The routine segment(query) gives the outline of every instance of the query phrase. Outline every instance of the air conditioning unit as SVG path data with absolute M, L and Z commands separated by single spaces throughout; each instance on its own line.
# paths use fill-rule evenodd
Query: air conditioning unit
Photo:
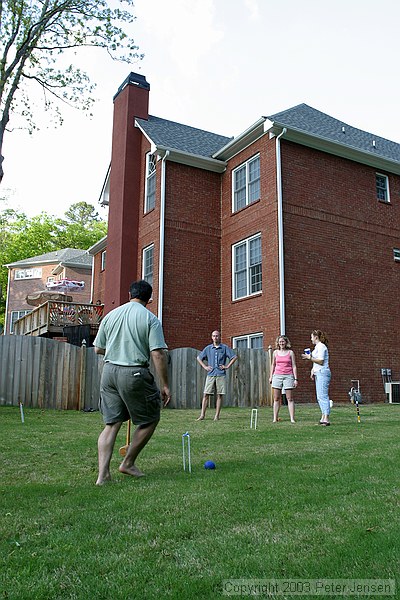
M 385 383 L 385 391 L 387 395 L 389 403 L 393 403 L 400 404 L 400 382 L 388 382 L 390 383 Z

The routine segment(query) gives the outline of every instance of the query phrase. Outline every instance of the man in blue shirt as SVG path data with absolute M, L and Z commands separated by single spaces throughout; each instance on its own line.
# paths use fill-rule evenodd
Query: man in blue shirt
M 207 371 L 207 374 L 202 403 L 201 413 L 197 420 L 204 420 L 207 407 L 209 400 L 209 396 L 214 393 L 214 389 L 216 389 L 217 395 L 215 420 L 219 420 L 222 403 L 222 398 L 226 393 L 226 371 L 238 358 L 231 348 L 226 345 L 221 343 L 219 331 L 212 331 L 212 338 L 213 343 L 205 347 L 202 352 L 198 355 L 197 360 L 202 367 Z M 229 359 L 228 365 L 225 363 Z M 203 361 L 206 360 L 207 364 Z

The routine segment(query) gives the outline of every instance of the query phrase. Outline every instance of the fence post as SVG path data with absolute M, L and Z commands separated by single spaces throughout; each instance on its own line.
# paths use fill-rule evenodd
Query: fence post
M 82 410 L 85 406 L 86 384 L 86 356 L 87 348 L 85 339 L 82 340 L 80 359 L 80 376 L 79 385 L 78 406 L 78 410 Z
M 271 377 L 271 369 L 273 357 L 273 350 L 271 345 L 268 346 L 269 366 L 269 377 Z M 269 383 L 268 388 L 269 391 L 268 396 L 269 402 L 269 406 L 273 406 L 273 400 L 272 383 Z

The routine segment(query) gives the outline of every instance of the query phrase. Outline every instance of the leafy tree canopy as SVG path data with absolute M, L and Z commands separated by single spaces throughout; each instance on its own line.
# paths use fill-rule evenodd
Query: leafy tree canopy
M 31 132 L 36 128 L 32 98 L 32 83 L 42 92 L 45 109 L 52 109 L 58 120 L 62 122 L 60 106 L 63 102 L 84 110 L 89 110 L 93 100 L 91 96 L 94 87 L 87 74 L 78 67 L 76 53 L 79 48 L 100 48 L 106 51 L 112 59 L 129 63 L 141 57 L 137 52 L 138 48 L 125 30 L 134 20 L 132 0 L 0 0 L 0 182 L 3 175 L 2 164 L 3 160 L 2 151 L 4 135 L 11 119 L 19 124 L 21 120 Z
M 93 206 L 85 202 L 78 202 L 70 206 L 63 219 L 45 213 L 29 218 L 22 212 L 7 208 L 0 211 L 0 325 L 4 323 L 5 304 L 8 279 L 8 269 L 5 265 L 21 260 L 49 252 L 66 248 L 87 249 L 107 234 L 107 223 L 99 217 Z

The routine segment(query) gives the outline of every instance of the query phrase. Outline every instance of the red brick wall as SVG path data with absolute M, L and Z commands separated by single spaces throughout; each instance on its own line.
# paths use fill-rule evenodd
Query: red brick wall
M 279 335 L 279 283 L 278 276 L 276 190 L 275 159 L 275 142 L 264 137 L 229 161 L 229 167 L 222 178 L 222 302 L 222 335 L 225 342 L 231 344 L 233 338 L 241 335 L 262 332 L 265 349 Z M 261 232 L 262 258 L 262 292 L 258 295 L 233 301 L 232 296 L 232 245 Z M 260 154 L 261 188 L 261 196 L 260 200 L 232 214 L 232 170 L 258 153 Z
M 332 375 L 331 394 L 333 401 L 347 401 L 351 379 L 359 379 L 363 396 L 369 401 L 383 401 L 384 397 L 380 368 L 392 368 L 394 377 L 400 381 L 400 313 L 399 298 L 400 264 L 393 261 L 393 248 L 399 246 L 400 207 L 398 201 L 400 194 L 400 178 L 389 174 L 389 185 L 392 201 L 390 205 L 377 201 L 375 187 L 375 169 L 290 143 L 282 141 L 282 159 L 284 210 L 286 311 L 286 329 L 298 357 L 304 346 L 309 346 L 310 333 L 313 328 L 323 329 L 328 334 Z M 300 385 L 295 397 L 308 401 L 314 399 L 314 389 L 308 379 L 310 364 L 301 363 L 299 369 Z
M 155 208 L 145 214 L 145 191 L 146 169 L 146 155 L 150 150 L 150 144 L 143 135 L 141 141 L 140 184 L 139 217 L 138 248 L 136 269 L 139 280 L 143 275 L 143 249 L 154 243 L 153 264 L 153 293 L 152 302 L 147 306 L 154 314 L 158 315 L 158 303 L 159 297 L 158 292 L 159 262 L 160 211 L 161 193 L 161 182 L 162 164 L 160 159 L 156 164 L 156 197 Z
M 220 326 L 220 175 L 178 164 L 167 160 L 165 164 L 166 172 L 166 186 L 163 311 L 162 320 L 166 340 L 170 349 L 186 346 L 200 348 L 209 343 L 212 330 Z M 144 213 L 145 174 L 146 154 L 150 148 L 148 141 L 143 136 L 141 144 L 141 164 L 140 199 L 137 266 L 138 277 L 142 277 L 143 267 L 142 261 L 143 249 L 154 243 L 153 300 L 148 307 L 154 314 L 158 314 L 159 292 L 158 286 L 159 268 L 159 252 L 162 161 L 157 161 L 156 174 L 156 206 L 151 212 Z
M 192 347 L 201 349 L 210 342 L 212 330 L 220 328 L 220 276 L 221 266 L 220 239 L 221 235 L 220 220 L 220 175 L 167 161 L 166 182 L 165 269 L 164 274 L 164 330 L 170 347 Z M 227 267 L 225 259 L 222 263 L 222 270 Z

